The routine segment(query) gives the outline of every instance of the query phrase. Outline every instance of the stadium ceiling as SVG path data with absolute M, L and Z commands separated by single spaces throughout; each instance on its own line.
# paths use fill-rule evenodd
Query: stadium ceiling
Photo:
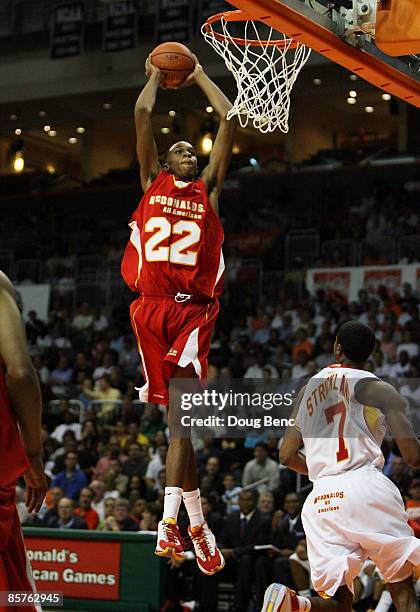
M 105 121 L 113 119 L 131 119 L 135 102 L 138 94 L 138 88 L 124 89 L 68 96 L 11 102 L 0 105 L 0 118 L 1 132 L 5 135 L 12 135 L 17 127 L 24 131 L 39 132 L 39 136 L 48 139 L 48 135 L 43 130 L 43 126 L 69 125 L 74 128 L 87 125 L 94 121 Z M 378 113 L 388 114 L 388 106 L 381 98 L 381 92 L 360 79 L 356 81 L 350 80 L 350 73 L 334 64 L 326 63 L 320 65 L 311 65 L 303 71 L 296 85 L 292 99 L 292 104 L 307 100 L 310 104 L 319 106 L 321 111 L 324 105 L 337 112 L 345 113 L 361 111 L 367 105 L 375 106 Z M 204 111 L 207 104 L 205 97 L 198 92 L 192 96 L 189 88 L 176 91 L 163 92 L 158 97 L 155 113 L 166 113 L 171 109 L 186 115 L 194 111 Z M 235 85 L 230 75 L 216 80 L 229 97 L 235 96 Z M 346 102 L 351 90 L 358 91 L 358 105 L 352 106 Z M 39 116 L 42 111 L 46 112 L 46 116 Z M 66 143 L 64 138 L 60 144 Z M 58 137 L 55 142 L 61 142 Z

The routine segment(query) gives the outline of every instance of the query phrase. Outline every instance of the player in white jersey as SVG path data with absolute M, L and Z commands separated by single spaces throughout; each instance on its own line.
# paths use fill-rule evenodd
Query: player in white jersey
M 420 468 L 420 444 L 405 414 L 402 398 L 394 388 L 362 368 L 374 348 L 375 338 L 373 331 L 366 325 L 354 321 L 343 324 L 338 331 L 334 347 L 336 363 L 315 375 L 299 393 L 293 415 L 296 425 L 288 429 L 280 449 L 280 462 L 301 474 L 308 474 L 314 486 L 303 507 L 302 519 L 307 541 L 313 586 L 322 597 L 301 597 L 283 585 L 274 584 L 267 588 L 262 612 L 304 612 L 310 611 L 352 612 L 353 582 L 367 557 L 371 558 L 385 577 L 397 612 L 416 612 L 418 608 L 413 583 L 413 566 L 420 564 L 420 542 L 412 535 L 400 492 L 382 472 L 384 460 L 380 447 L 388 425 L 405 461 L 414 468 Z M 300 450 L 304 444 L 305 456 Z

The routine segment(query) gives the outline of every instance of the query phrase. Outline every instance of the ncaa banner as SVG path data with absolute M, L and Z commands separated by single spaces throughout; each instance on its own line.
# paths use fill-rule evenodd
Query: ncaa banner
M 54 13 L 54 22 L 50 38 L 50 57 L 53 59 L 59 59 L 78 55 L 83 51 L 84 41 L 84 2 L 72 2 L 70 3 L 62 4 L 56 7 Z
M 188 42 L 191 38 L 192 8 L 192 3 L 188 0 L 160 0 L 159 5 L 159 9 L 157 18 L 156 39 L 158 43 L 171 41 L 182 42 Z
M 136 11 L 136 6 L 134 0 L 122 0 L 110 3 L 107 7 L 107 14 L 105 20 L 103 34 L 103 47 L 104 51 L 109 52 L 122 51 L 134 48 L 136 44 L 137 16 Z

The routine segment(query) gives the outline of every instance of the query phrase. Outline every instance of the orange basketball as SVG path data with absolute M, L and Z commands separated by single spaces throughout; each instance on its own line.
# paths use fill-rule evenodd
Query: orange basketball
M 164 87 L 169 88 L 176 88 L 193 72 L 195 65 L 193 56 L 189 49 L 183 44 L 176 42 L 165 42 L 156 47 L 151 54 L 151 60 L 152 64 L 159 68 L 165 76 Z

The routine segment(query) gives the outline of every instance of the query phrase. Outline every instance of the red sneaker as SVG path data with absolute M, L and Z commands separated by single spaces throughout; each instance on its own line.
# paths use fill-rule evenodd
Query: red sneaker
M 158 528 L 157 543 L 155 551 L 156 556 L 168 557 L 183 558 L 183 546 L 179 530 L 175 519 L 167 518 L 159 522 Z
M 211 575 L 219 571 L 224 567 L 225 563 L 224 559 L 216 544 L 215 538 L 208 526 L 206 522 L 193 528 L 189 527 L 188 532 L 194 547 L 197 563 L 201 571 L 207 575 Z

